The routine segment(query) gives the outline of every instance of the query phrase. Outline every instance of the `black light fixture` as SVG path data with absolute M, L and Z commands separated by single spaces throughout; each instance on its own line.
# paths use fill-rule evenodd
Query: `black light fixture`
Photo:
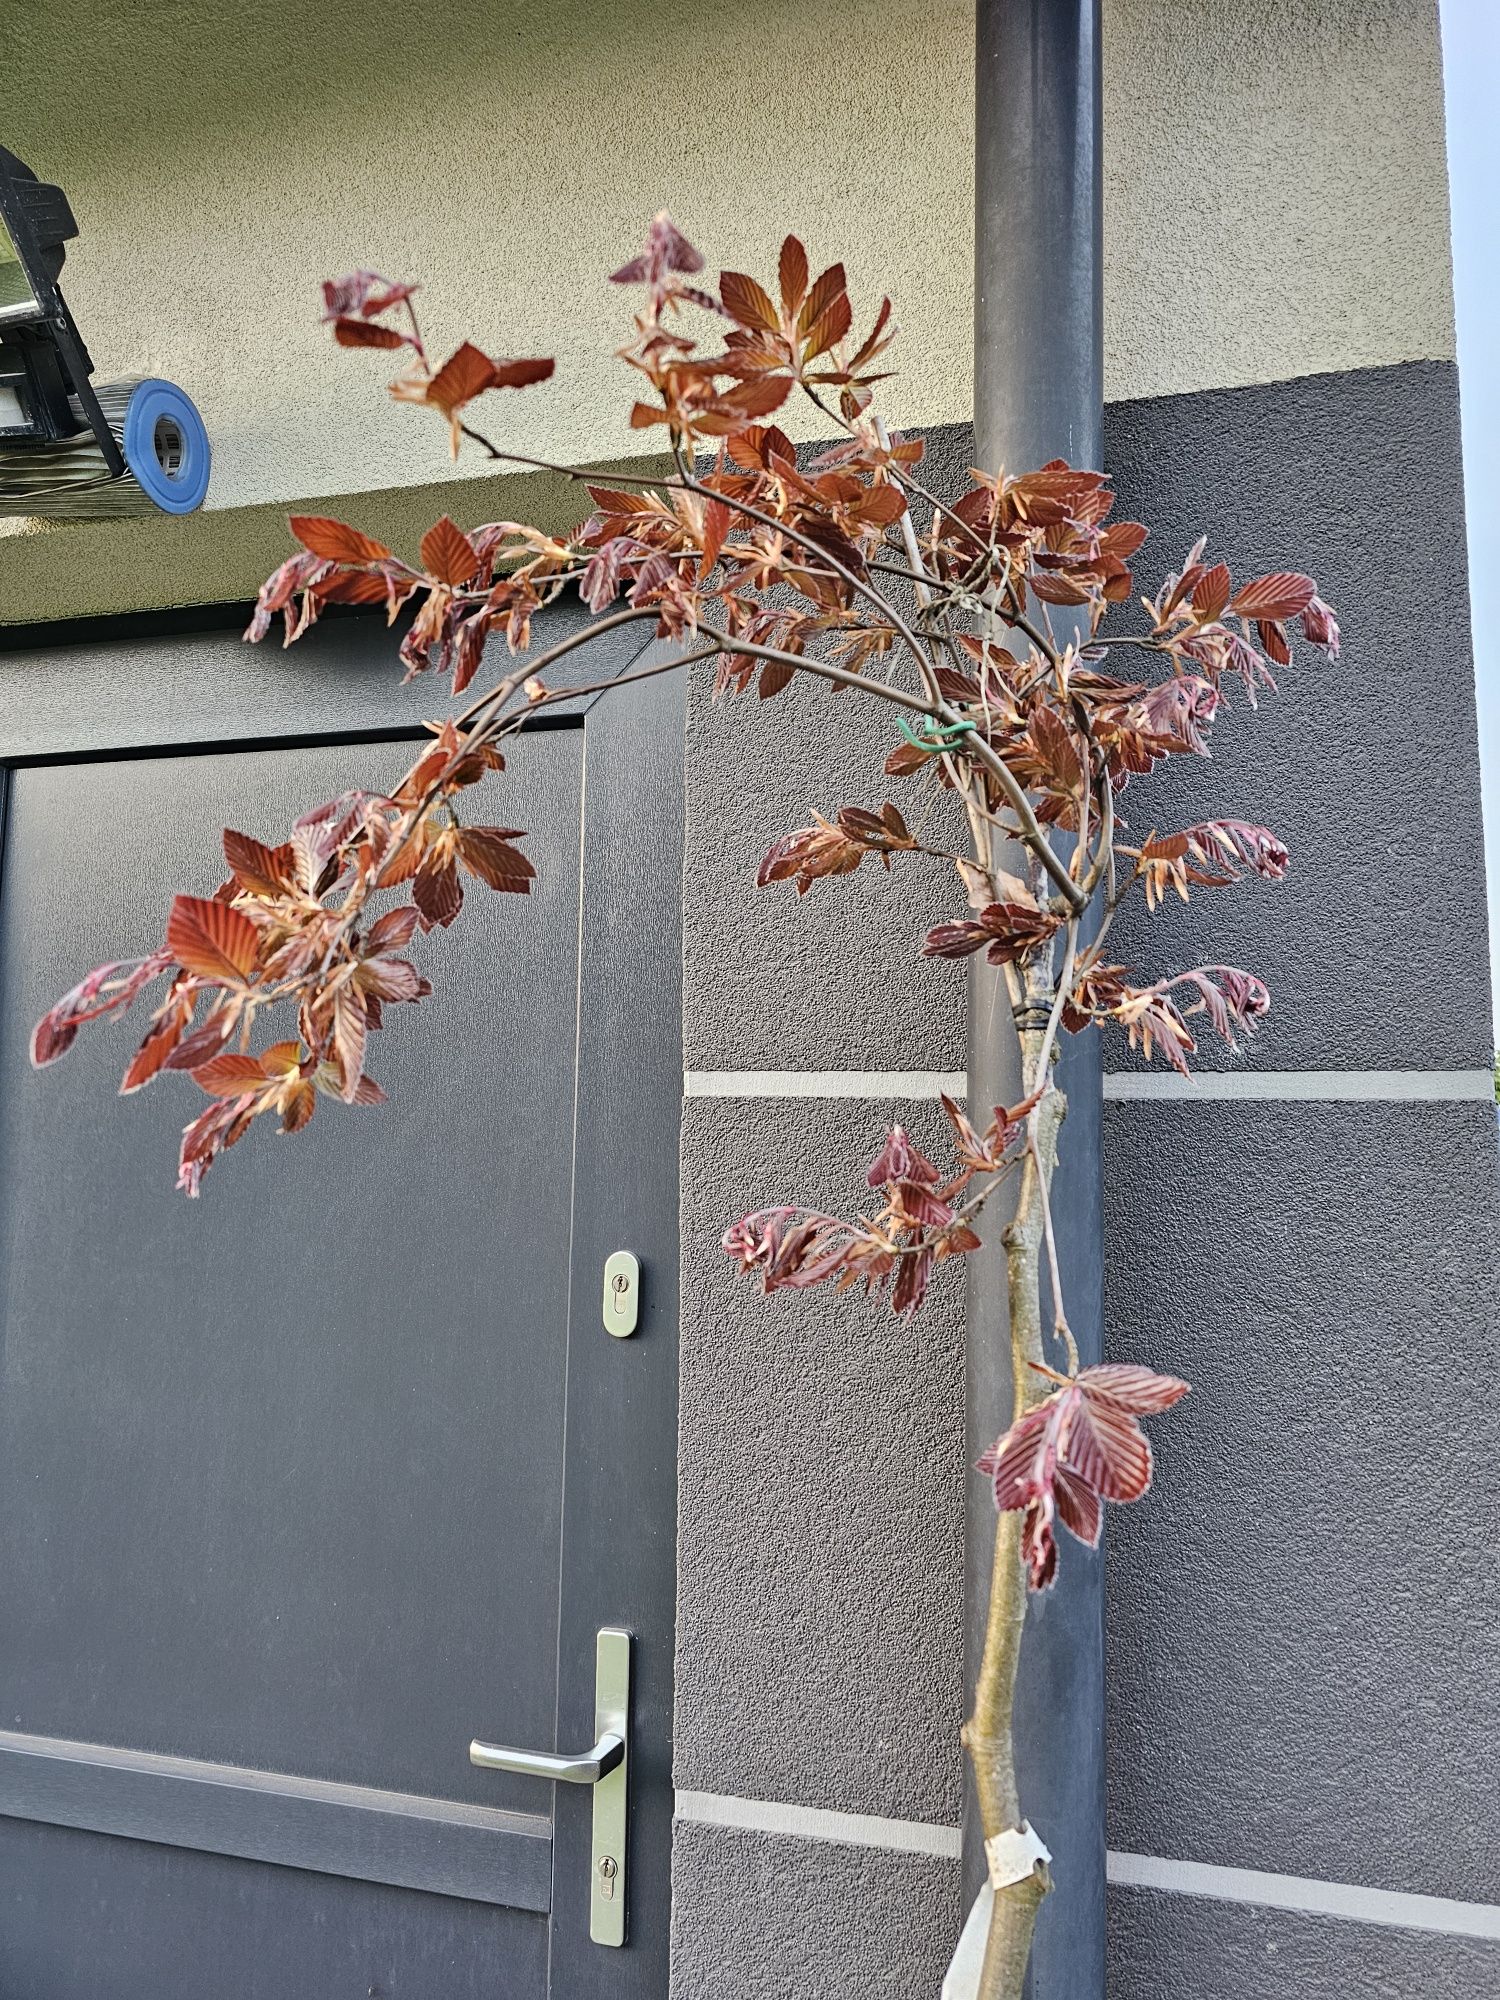
M 209 481 L 210 451 L 201 416 L 184 391 L 158 377 L 93 385 L 93 364 L 57 284 L 68 242 L 80 232 L 63 189 L 44 182 L 16 156 L 0 146 L 0 514 L 77 518 L 156 512 L 187 513 L 201 505 Z

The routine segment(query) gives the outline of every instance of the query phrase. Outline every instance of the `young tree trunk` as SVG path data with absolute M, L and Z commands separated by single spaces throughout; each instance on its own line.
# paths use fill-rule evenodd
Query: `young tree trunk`
M 986 1633 L 971 1717 L 964 1731 L 986 1842 L 1024 1822 L 1016 1781 L 1013 1711 L 1028 1588 L 1020 1549 L 1023 1515 L 1011 1510 L 998 1518 Z M 1066 1097 L 1049 1082 L 1036 1111 L 1036 1150 L 1023 1167 L 1013 1216 L 1004 1231 L 1013 1373 L 1013 1419 L 1044 1398 L 1050 1385 L 1029 1364 L 1046 1360 L 1042 1334 L 1041 1273 L 1045 1242 L 1045 1204 L 1056 1163 L 1059 1130 L 1066 1111 Z M 1025 1879 L 997 1889 L 977 2000 L 1021 2000 L 1038 1908 L 1051 1885 L 1045 1866 L 1039 1863 Z M 1044 1037 L 1039 1029 L 1021 1035 L 1025 1083 L 1028 1094 L 1039 1086 Z

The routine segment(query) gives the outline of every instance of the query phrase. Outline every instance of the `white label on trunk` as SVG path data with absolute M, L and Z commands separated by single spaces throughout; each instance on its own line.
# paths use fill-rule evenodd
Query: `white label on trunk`
M 1039 1862 L 1044 1863 L 1051 1861 L 1050 1852 L 1030 1824 L 1024 1821 L 1019 1829 L 1008 1829 L 986 1842 L 990 1884 L 997 1890 L 1026 1879 Z

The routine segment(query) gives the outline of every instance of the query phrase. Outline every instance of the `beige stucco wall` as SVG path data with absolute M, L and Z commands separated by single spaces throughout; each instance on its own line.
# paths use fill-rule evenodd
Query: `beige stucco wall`
M 1106 395 L 1112 399 L 1265 381 L 1414 359 L 1449 359 L 1455 353 L 1437 0 L 1105 0 Z
M 491 400 L 490 420 L 519 451 L 591 461 L 640 448 L 624 425 L 630 382 L 612 356 L 627 299 L 603 279 L 666 205 L 713 259 L 766 269 L 786 225 L 849 267 L 856 300 L 892 290 L 903 330 L 887 407 L 909 426 L 966 419 L 970 409 L 971 0 L 862 0 L 856 12 L 827 0 L 570 0 L 412 9 L 393 0 L 149 0 L 10 0 L 0 92 L 0 139 L 68 189 L 82 226 L 64 283 L 101 375 L 148 370 L 179 380 L 201 403 L 216 452 L 210 518 L 9 535 L 0 556 L 0 621 L 244 592 L 282 544 L 281 503 L 385 492 L 371 507 L 394 533 L 431 514 L 425 483 L 484 478 L 487 489 L 447 495 L 471 519 L 518 511 L 477 457 L 449 466 L 437 420 L 385 400 L 386 356 L 337 352 L 316 323 L 318 278 L 363 263 L 424 280 L 425 319 L 437 346 L 468 333 L 495 352 L 555 352 L 559 376 L 544 388 Z M 1106 0 L 1106 389 L 1114 398 L 1453 353 L 1436 0 Z M 537 506 L 572 504 L 528 486 Z
M 841 255 L 872 315 L 883 285 L 898 292 L 907 337 L 897 411 L 912 424 L 952 417 L 967 373 L 970 218 L 968 0 L 861 0 L 857 14 L 831 0 L 571 0 L 414 8 L 400 0 L 139 4 L 112 0 L 38 0 L 19 43 L 9 35 L 0 125 L 13 149 L 68 188 L 86 235 L 68 259 L 67 295 L 105 374 L 147 366 L 180 380 L 207 413 L 217 454 L 211 508 L 442 477 L 442 425 L 382 400 L 390 356 L 340 354 L 317 324 L 319 279 L 363 264 L 424 282 L 423 314 L 436 346 L 470 335 L 492 353 L 556 353 L 559 375 L 546 387 L 495 401 L 492 419 L 521 452 L 573 459 L 641 448 L 626 426 L 633 381 L 612 353 L 627 333 L 631 295 L 605 281 L 639 246 L 651 213 L 665 206 L 716 265 L 771 269 L 783 229 L 794 226 L 825 262 Z M 96 118 L 69 73 L 45 81 L 46 57 L 67 31 L 108 96 Z

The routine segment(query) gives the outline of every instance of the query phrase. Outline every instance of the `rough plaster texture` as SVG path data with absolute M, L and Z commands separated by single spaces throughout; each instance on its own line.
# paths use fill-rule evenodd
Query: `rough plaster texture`
M 1290 565 L 1310 569 L 1341 616 L 1344 648 L 1336 664 L 1304 647 L 1253 712 L 1234 682 L 1213 733 L 1213 760 L 1182 759 L 1126 790 L 1122 808 L 1139 833 L 1224 814 L 1269 824 L 1292 850 L 1287 880 L 1196 891 L 1186 909 L 1174 899 L 1152 916 L 1135 900 L 1114 935 L 1121 956 L 1162 971 L 1210 961 L 1249 965 L 1269 979 L 1274 1011 L 1238 1059 L 1205 1035 L 1202 1067 L 1327 1068 L 1486 1067 L 1490 1059 L 1490 1012 L 1480 791 L 1469 624 L 1456 369 L 1434 362 L 1114 405 L 1106 413 L 1106 454 L 1124 512 L 1153 527 L 1136 574 L 1149 590 L 1204 531 L 1239 576 Z M 1105 1064 L 1131 1065 L 1118 1037 Z
M 1500 1900 L 1500 1797 L 1489 1752 L 1500 1671 L 1500 1580 L 1492 1539 L 1500 1496 L 1500 1421 L 1489 1387 L 1498 1332 L 1496 1118 L 1488 1105 L 1106 1105 L 1107 1323 L 1112 1354 L 1181 1372 L 1195 1392 L 1155 1428 L 1160 1478 L 1148 1500 L 1111 1518 L 1109 1633 L 1110 1846 L 1139 1852 L 1480 1901 Z
M 932 425 L 967 419 L 971 404 L 972 7 L 869 0 L 858 16 L 869 57 L 848 61 L 846 16 L 830 3 L 655 0 L 647 13 L 593 0 L 471 9 L 443 0 L 414 28 L 399 0 L 333 0 L 319 10 L 316 55 L 294 0 L 184 0 L 144 9 L 121 0 L 20 0 L 9 10 L 0 117 L 7 144 L 69 191 L 82 227 L 63 280 L 102 377 L 146 370 L 179 380 L 202 405 L 216 454 L 209 510 L 230 510 L 221 526 L 163 520 L 27 534 L 0 522 L 7 567 L 0 622 L 244 596 L 284 550 L 276 503 L 320 499 L 362 514 L 356 495 L 376 496 L 366 526 L 411 538 L 446 504 L 461 522 L 571 510 L 529 485 L 429 504 L 447 466 L 437 419 L 387 402 L 388 355 L 337 352 L 316 322 L 318 279 L 363 264 L 425 281 L 424 321 L 437 347 L 469 334 L 494 351 L 556 353 L 560 375 L 543 389 L 491 399 L 490 421 L 514 450 L 578 461 L 631 453 L 628 382 L 615 360 L 627 301 L 605 283 L 657 206 L 668 206 L 714 260 L 768 269 L 785 226 L 848 266 L 856 299 L 892 292 L 904 331 L 885 405 L 895 423 Z M 1248 9 L 1232 0 L 1106 0 L 1106 391 L 1116 399 L 1453 354 L 1437 0 L 1280 0 Z M 485 460 L 469 455 L 446 483 L 490 479 Z M 295 90 L 247 88 L 247 79 L 295 74 Z M 879 172 L 849 168 L 864 144 L 879 148 Z M 799 436 L 817 428 L 788 405 Z
M 1411 2000 L 1489 2000 L 1500 1987 L 1500 1944 L 1487 1940 L 1445 1936 L 1133 1888 L 1114 1888 L 1109 1895 L 1109 2000 L 1301 2000 Z
M 685 1104 L 679 1491 L 679 1610 L 674 1778 L 679 1788 L 955 1825 L 960 1802 L 963 1438 L 962 1283 L 949 1271 L 915 1321 L 898 1322 L 885 1305 L 790 1292 L 763 1301 L 718 1248 L 728 1221 L 775 1200 L 830 1204 L 855 1200 L 889 1121 L 903 1118 L 921 1144 L 940 1139 L 933 1105 L 698 1099 Z
M 885 779 L 881 765 L 899 739 L 892 716 L 873 700 L 804 679 L 765 703 L 755 693 L 712 699 L 712 670 L 698 673 L 690 700 L 686 813 L 684 964 L 684 1062 L 689 1069 L 962 1070 L 965 1062 L 965 968 L 960 962 L 920 959 L 920 941 L 931 924 L 963 910 L 964 898 L 951 865 L 921 856 L 895 856 L 889 873 L 875 860 L 853 877 L 818 883 L 803 897 L 789 883 L 754 887 L 759 862 L 776 837 L 847 805 L 895 800 L 916 832 L 941 848 L 963 836 L 962 814 L 928 777 Z M 971 427 L 953 425 L 927 432 L 923 481 L 944 494 L 964 490 L 972 452 Z
M 960 1926 L 959 1864 L 931 1858 L 677 1822 L 674 1843 L 673 1970 L 670 2000 L 910 2000 L 936 1995 Z
M 296 547 L 286 521 L 296 502 L 277 501 L 225 511 L 90 523 L 34 523 L 26 533 L 8 536 L 0 519 L 0 626 L 180 606 L 250 601 L 263 581 Z M 495 518 L 525 519 L 554 532 L 576 526 L 589 506 L 578 485 L 546 474 L 520 474 L 501 480 L 468 478 L 316 497 L 311 510 L 350 521 L 414 562 L 422 533 L 445 512 L 468 530 Z M 631 460 L 634 471 L 650 471 L 658 461 Z M 446 463 L 437 453 L 427 461 L 427 473 Z
M 689 1069 L 962 1070 L 965 1062 L 965 968 L 961 963 L 920 959 L 920 940 L 931 925 L 964 909 L 964 898 L 951 866 L 919 856 L 895 856 L 889 873 L 874 860 L 855 877 L 817 883 L 802 897 L 791 882 L 755 887 L 758 863 L 777 836 L 845 806 L 896 800 L 914 828 L 944 844 L 951 803 L 919 780 L 882 778 L 883 758 L 900 739 L 878 704 L 807 679 L 764 704 L 753 693 L 714 704 L 707 672 L 697 680 L 690 705 L 685 893 L 685 1063 Z
M 895 415 L 906 422 L 948 419 L 968 396 L 972 14 L 966 0 L 941 0 L 916 12 L 897 0 L 865 0 L 858 25 L 868 56 L 849 60 L 847 14 L 830 0 L 655 0 L 643 11 L 600 0 L 504 1 L 480 9 L 440 0 L 416 20 L 400 0 L 328 0 L 309 42 L 307 8 L 290 0 L 183 0 L 143 9 L 129 0 L 21 0 L 9 10 L 0 120 L 7 145 L 68 190 L 83 230 L 63 280 L 102 374 L 156 371 L 178 379 L 203 406 L 215 449 L 213 508 L 432 478 L 443 457 L 440 421 L 384 402 L 390 355 L 338 353 L 317 323 L 319 279 L 363 265 L 425 282 L 424 324 L 437 346 L 469 335 L 493 353 L 558 355 L 559 377 L 541 390 L 494 398 L 493 420 L 517 451 L 576 459 L 632 449 L 630 374 L 612 356 L 628 329 L 630 297 L 605 279 L 638 248 L 651 213 L 666 206 L 715 265 L 770 269 L 784 229 L 802 231 L 813 254 L 845 259 L 856 299 L 898 293 L 909 341 Z M 880 139 L 895 110 L 895 157 Z M 257 87 L 275 76 L 296 78 L 294 89 Z
M 1104 10 L 1105 392 L 1110 400 L 1427 358 L 1452 358 L 1454 342 L 1438 0 L 1107 0 Z

